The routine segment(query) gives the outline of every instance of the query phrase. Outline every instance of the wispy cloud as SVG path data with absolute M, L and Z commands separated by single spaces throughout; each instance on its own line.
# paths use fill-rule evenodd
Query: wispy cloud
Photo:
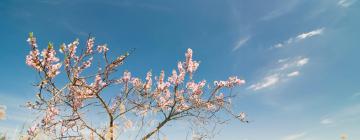
M 297 37 L 292 37 L 285 41 L 281 43 L 276 44 L 271 48 L 280 48 L 285 47 L 293 43 L 295 43 L 309 38 L 323 34 L 323 33 L 325 29 L 326 28 L 318 28 L 320 29 L 316 29 L 308 32 L 302 33 L 296 36 Z
M 355 104 L 348 106 L 340 110 L 336 111 L 329 115 L 326 115 L 326 117 L 322 117 L 324 118 L 320 120 L 320 123 L 326 125 L 333 124 L 337 124 L 348 123 L 357 122 L 360 118 L 358 117 L 360 114 L 360 104 Z
M 236 51 L 237 50 L 247 43 L 250 39 L 252 37 L 248 36 L 246 37 L 240 38 L 237 42 L 235 46 L 233 47 L 232 51 Z
M 274 85 L 279 82 L 280 78 L 278 74 L 273 74 L 275 75 L 271 75 L 264 78 L 261 82 L 254 84 L 252 84 L 249 88 L 254 90 L 258 90 L 269 87 L 273 85 Z
M 319 28 L 321 29 L 317 29 L 309 32 L 303 33 L 297 36 L 296 39 L 298 40 L 302 40 L 313 36 L 320 35 L 323 33 L 324 29 L 325 28 Z
M 81 30 L 80 28 L 76 27 L 69 22 L 65 20 L 64 21 L 59 23 L 67 30 L 74 34 L 74 35 L 86 37 L 90 34 L 88 33 L 87 33 Z
M 269 70 L 271 71 L 263 78 L 260 81 L 253 84 L 248 87 L 248 89 L 251 89 L 255 91 L 273 86 L 279 83 L 287 80 L 287 79 L 295 77 L 300 75 L 300 68 L 307 64 L 308 63 L 310 59 L 306 57 L 294 57 L 296 58 L 291 58 L 281 59 L 277 61 L 277 67 Z
M 296 62 L 297 66 L 302 66 L 308 63 L 309 62 L 309 58 L 304 58 L 300 59 Z
M 356 2 L 358 0 L 339 0 L 338 3 L 338 5 L 345 8 L 350 6 Z
M 357 93 L 354 93 L 352 97 L 360 97 L 360 92 L 355 92 Z
M 293 71 L 295 72 L 288 73 L 287 76 L 290 77 L 298 76 L 300 73 L 299 71 Z
M 275 9 L 273 11 L 269 11 L 266 15 L 260 18 L 260 20 L 264 20 L 265 21 L 274 19 L 280 17 L 289 13 L 294 10 L 297 5 L 298 5 L 299 1 L 300 0 L 289 0 L 284 3 L 281 4 L 283 5 L 280 5 Z
M 300 132 L 302 133 L 293 134 L 286 136 L 281 140 L 297 140 L 306 136 L 308 134 L 305 132 Z
M 331 119 L 329 118 L 325 118 L 321 120 L 320 123 L 326 125 L 332 124 L 335 122 Z

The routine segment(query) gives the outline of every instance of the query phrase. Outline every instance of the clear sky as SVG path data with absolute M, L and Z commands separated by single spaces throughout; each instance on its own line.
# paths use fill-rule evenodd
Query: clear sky
M 338 140 L 342 134 L 347 134 L 350 140 L 360 140 L 360 2 L 355 0 L 192 0 L 53 0 L 0 0 L 0 39 L 1 43 L 0 66 L 0 106 L 6 108 L 7 116 L 6 120 L 0 120 L 0 132 L 13 133 L 14 129 L 19 131 L 24 122 L 29 122 L 28 113 L 21 105 L 34 98 L 35 89 L 31 84 L 36 81 L 36 73 L 25 65 L 24 59 L 29 50 L 26 39 L 29 32 L 34 32 L 43 48 L 49 40 L 58 45 L 63 42 L 69 43 L 78 37 L 83 42 L 89 33 L 96 37 L 97 43 L 107 43 L 110 49 L 120 53 L 136 47 L 136 52 L 129 58 L 125 68 L 142 77 L 149 68 L 158 73 L 162 68 L 168 72 L 175 67 L 178 60 L 182 60 L 186 48 L 193 48 L 195 59 L 202 61 L 197 74 L 197 78 L 211 80 L 224 79 L 231 75 L 237 75 L 247 81 L 245 85 L 235 90 L 241 95 L 233 102 L 237 110 L 247 112 L 251 123 L 245 124 L 235 121 L 227 125 L 215 139 L 220 140 Z M 181 140 L 186 138 L 186 129 L 182 127 L 167 126 L 169 140 Z

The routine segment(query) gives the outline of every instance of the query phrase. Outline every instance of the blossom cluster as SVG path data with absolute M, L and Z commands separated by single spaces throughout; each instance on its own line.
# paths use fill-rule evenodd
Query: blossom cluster
M 99 74 L 95 76 L 94 81 L 94 82 L 88 85 L 84 79 L 78 79 L 75 84 L 68 87 L 71 94 L 73 105 L 74 108 L 78 108 L 83 106 L 83 101 L 86 99 L 90 98 L 94 98 L 99 91 L 100 90 L 108 85 L 107 84 L 107 83 L 103 81 L 101 75 L 100 76 Z
M 47 77 L 52 78 L 53 78 L 61 72 L 59 70 L 61 66 L 61 63 L 57 63 L 59 60 L 60 59 L 56 57 L 56 52 L 53 47 L 52 43 L 49 43 L 48 47 L 46 49 L 42 50 L 41 54 L 38 52 L 40 52 L 37 47 L 36 40 L 36 39 L 31 32 L 30 35 L 28 39 L 27 40 L 31 48 L 31 50 L 27 56 L 26 57 L 26 64 L 34 68 L 38 71 L 44 71 Z
M 186 56 L 186 60 L 184 64 L 184 68 L 185 67 L 187 72 L 190 74 L 190 78 L 192 78 L 192 74 L 196 71 L 199 66 L 199 62 L 195 61 L 192 60 L 193 53 L 192 49 L 188 48 L 190 49 L 187 49 L 187 51 L 185 55 Z
M 222 87 L 226 87 L 231 88 L 238 85 L 245 84 L 245 80 L 238 79 L 235 75 L 235 77 L 229 77 L 227 81 L 214 81 L 214 85 L 217 86 Z
M 105 53 L 109 50 L 107 46 L 108 45 L 100 45 L 97 47 L 97 51 L 100 53 L 104 52 Z
M 45 125 L 50 123 L 51 121 L 55 119 L 55 117 L 59 114 L 59 110 L 56 108 L 52 106 L 51 106 L 46 110 L 46 114 L 42 121 L 43 121 L 43 125 L 44 123 Z
M 126 83 L 130 81 L 131 79 L 131 72 L 125 71 L 121 80 L 123 80 L 120 82 Z
M 47 76 L 51 78 L 53 78 L 61 72 L 59 70 L 62 64 L 61 63 L 57 63 L 59 60 L 60 59 L 55 56 L 56 55 L 56 51 L 54 49 L 52 44 L 49 44 L 48 48 L 43 50 L 41 54 L 42 58 L 43 56 L 42 65 L 45 69 L 46 67 L 47 72 Z M 54 64 L 55 63 L 57 64 Z
M 85 54 L 91 54 L 93 51 L 94 42 L 95 38 L 89 38 L 87 41 L 87 45 L 86 43 L 87 47 L 86 45 L 86 50 Z

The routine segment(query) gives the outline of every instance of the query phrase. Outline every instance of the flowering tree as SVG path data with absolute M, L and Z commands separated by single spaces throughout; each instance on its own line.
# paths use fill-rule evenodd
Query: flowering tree
M 39 81 L 35 84 L 39 91 L 36 95 L 38 100 L 27 103 L 27 107 L 39 111 L 41 115 L 34 121 L 34 125 L 27 131 L 27 139 L 31 139 L 37 136 L 40 132 L 54 139 L 72 138 L 101 139 L 118 139 L 121 134 L 125 134 L 127 129 L 132 129 L 136 131 L 136 139 L 140 138 L 144 140 L 151 138 L 170 122 L 178 120 L 187 119 L 197 120 L 201 122 L 212 122 L 217 116 L 218 112 L 224 112 L 245 122 L 245 114 L 235 115 L 230 108 L 230 98 L 236 96 L 231 93 L 225 94 L 221 93 L 224 89 L 228 89 L 245 83 L 246 82 L 235 77 L 230 77 L 224 81 L 214 81 L 214 85 L 210 85 L 204 80 L 197 82 L 193 80 L 194 74 L 199 66 L 199 62 L 192 60 L 193 54 L 192 49 L 188 49 L 185 54 L 185 61 L 178 62 L 177 66 L 167 78 L 162 70 L 159 75 L 154 77 L 151 71 L 147 72 L 145 79 L 132 76 L 131 72 L 125 70 L 122 75 L 118 73 L 118 69 L 126 60 L 132 51 L 126 53 L 111 60 L 108 54 L 109 50 L 106 45 L 94 45 L 94 37 L 88 37 L 85 47 L 79 51 L 79 39 L 67 45 L 62 44 L 59 51 L 63 57 L 57 57 L 53 44 L 49 43 L 47 48 L 43 49 L 40 54 L 35 38 L 31 32 L 28 39 L 31 51 L 26 57 L 26 64 L 38 71 Z M 94 58 L 100 62 L 94 67 Z

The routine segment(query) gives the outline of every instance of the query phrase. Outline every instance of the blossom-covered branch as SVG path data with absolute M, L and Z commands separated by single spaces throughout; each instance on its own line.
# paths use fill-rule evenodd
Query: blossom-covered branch
M 47 48 L 43 49 L 40 55 L 35 36 L 31 33 L 28 39 L 30 46 L 30 53 L 26 57 L 26 64 L 35 69 L 39 73 L 40 80 L 36 86 L 39 90 L 36 101 L 27 103 L 27 106 L 31 109 L 37 110 L 43 113 L 41 118 L 34 121 L 34 125 L 27 131 L 27 139 L 35 138 L 40 133 L 44 133 L 54 139 L 70 138 L 101 139 L 116 139 L 123 134 L 131 129 L 138 132 L 137 138 L 146 139 L 153 138 L 155 133 L 160 132 L 163 127 L 170 122 L 185 119 L 190 119 L 204 121 L 219 118 L 216 114 L 223 112 L 246 123 L 246 114 L 242 112 L 238 115 L 232 112 L 230 99 L 236 96 L 230 93 L 225 93 L 231 88 L 244 84 L 245 81 L 235 76 L 230 77 L 226 80 L 210 82 L 215 84 L 210 84 L 205 80 L 196 81 L 194 78 L 195 74 L 199 67 L 199 62 L 193 60 L 193 53 L 192 49 L 187 49 L 185 56 L 185 61 L 178 62 L 176 69 L 172 70 L 167 78 L 165 70 L 155 74 L 149 70 L 144 78 L 136 77 L 129 71 L 119 72 L 119 68 L 132 53 L 131 51 L 117 57 L 109 57 L 110 50 L 106 44 L 98 45 L 95 44 L 95 38 L 89 37 L 86 41 L 84 49 L 79 49 L 80 43 L 78 39 L 67 45 L 63 43 L 58 51 L 63 55 L 58 58 L 54 45 L 50 42 Z M 95 59 L 99 64 L 93 65 Z

